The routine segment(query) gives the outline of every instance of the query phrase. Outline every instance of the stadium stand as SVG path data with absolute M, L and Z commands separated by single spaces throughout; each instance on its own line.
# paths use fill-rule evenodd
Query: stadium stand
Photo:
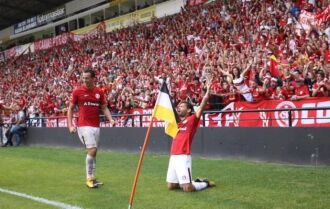
M 308 1 L 285 1 L 281 0 L 255 1 L 226 1 L 218 0 L 203 4 L 193 5 L 192 1 L 187 1 L 187 5 L 181 9 L 180 13 L 162 18 L 153 18 L 151 22 L 140 24 L 106 33 L 102 31 L 92 37 L 77 41 L 70 37 L 65 44 L 11 58 L 0 64 L 0 97 L 3 103 L 9 104 L 16 101 L 32 115 L 44 116 L 65 115 L 71 90 L 80 83 L 80 75 L 83 69 L 92 68 L 97 72 L 98 84 L 106 93 L 111 111 L 115 113 L 128 113 L 133 108 L 149 108 L 153 106 L 161 79 L 167 79 L 175 102 L 188 99 L 197 106 L 203 95 L 204 81 L 213 77 L 212 94 L 209 103 L 208 109 L 220 109 L 232 101 L 245 101 L 245 94 L 251 94 L 252 98 L 251 102 L 258 102 L 264 100 L 299 100 L 311 97 L 328 97 L 330 88 L 330 39 L 329 2 L 324 0 Z M 307 21 L 308 29 L 298 29 L 301 24 L 298 20 L 299 14 L 307 11 L 316 15 L 325 14 L 328 19 L 321 21 L 318 27 Z

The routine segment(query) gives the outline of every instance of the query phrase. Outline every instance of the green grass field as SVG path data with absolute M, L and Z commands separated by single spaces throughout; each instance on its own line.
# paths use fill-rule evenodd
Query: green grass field
M 320 167 L 285 165 L 249 161 L 202 159 L 197 157 L 193 157 L 193 176 L 207 177 L 216 181 L 217 187 L 194 193 L 184 193 L 180 191 L 167 191 L 165 180 L 168 160 L 168 156 L 151 154 L 146 154 L 137 188 L 133 206 L 134 209 L 328 209 L 330 204 L 330 166 L 318 166 Z M 85 184 L 85 155 L 82 149 L 32 147 L 20 147 L 18 148 L 0 148 L 0 188 L 77 206 L 86 209 L 121 209 L 127 207 L 139 155 L 106 151 L 99 151 L 97 161 L 97 176 L 106 184 L 98 189 L 86 189 Z M 6 193 L 0 192 L 0 209 L 46 209 L 55 207 Z

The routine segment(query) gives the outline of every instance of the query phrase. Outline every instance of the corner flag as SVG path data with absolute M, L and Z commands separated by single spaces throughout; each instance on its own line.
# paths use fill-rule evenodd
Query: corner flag
M 178 127 L 177 122 L 178 124 L 179 119 L 178 115 L 171 101 L 171 98 L 165 81 L 164 81 L 159 92 L 155 106 L 153 110 L 152 118 L 151 119 L 144 142 L 141 152 L 139 162 L 137 167 L 135 176 L 130 197 L 128 209 L 132 209 L 133 201 L 136 188 L 144 156 L 145 151 L 149 140 L 153 122 L 154 122 L 155 118 L 162 120 L 166 122 L 165 131 L 165 133 L 169 135 L 173 138 L 175 137 L 178 131 Z
M 173 138 L 175 137 L 178 131 L 178 126 L 177 124 L 179 120 L 179 117 L 172 103 L 167 86 L 165 81 L 164 81 L 159 92 L 153 111 L 153 117 L 158 118 L 156 119 L 162 120 L 166 122 L 165 129 L 165 133 L 172 137 Z

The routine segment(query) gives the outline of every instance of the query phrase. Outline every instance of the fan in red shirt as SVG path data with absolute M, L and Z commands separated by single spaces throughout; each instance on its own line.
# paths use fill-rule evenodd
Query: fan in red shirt
M 188 77 L 185 75 L 184 74 L 183 80 L 180 80 L 179 85 L 179 97 L 181 101 L 186 101 L 188 95 L 189 96 L 190 94 L 190 87 L 188 83 L 189 83 L 188 81 Z
M 197 179 L 193 182 L 191 172 L 192 174 L 191 147 L 193 138 L 197 130 L 199 124 L 200 118 L 204 110 L 206 104 L 209 98 L 210 92 L 211 82 L 208 82 L 207 87 L 207 91 L 200 105 L 197 109 L 195 113 L 193 113 L 193 107 L 190 103 L 186 102 L 181 102 L 178 106 L 178 114 L 180 118 L 180 121 L 178 125 L 179 131 L 176 136 L 173 140 L 171 150 L 171 154 L 168 168 L 167 177 L 168 188 L 169 190 L 182 188 L 184 192 L 190 192 L 202 190 L 208 187 L 215 186 L 214 182 L 210 181 L 206 179 Z
M 324 97 L 328 96 L 329 93 L 327 88 L 325 84 L 325 76 L 324 72 L 320 70 L 316 74 L 316 83 L 313 84 L 312 96 L 315 97 Z
M 250 91 L 252 94 L 253 98 L 253 102 L 259 102 L 265 99 L 264 97 L 265 91 L 263 87 L 258 85 L 256 81 L 254 80 L 250 80 Z
M 86 186 L 90 188 L 96 188 L 103 183 L 97 181 L 95 177 L 97 148 L 98 146 L 100 131 L 100 126 L 99 109 L 101 108 L 104 114 L 113 126 L 115 123 L 107 106 L 107 102 L 105 96 L 103 92 L 100 88 L 94 86 L 95 74 L 94 70 L 87 69 L 83 72 L 82 77 L 83 85 L 77 88 L 73 91 L 69 106 L 67 115 L 68 119 L 68 128 L 70 133 L 74 133 L 78 131 L 79 138 L 86 147 L 87 151 L 86 162 L 86 175 L 87 177 Z M 78 125 L 77 131 L 72 122 L 73 117 L 73 113 L 75 105 L 77 105 L 79 109 L 79 117 L 77 127 Z
M 284 98 L 284 100 L 288 100 L 291 99 L 292 96 L 295 95 L 295 89 L 291 82 L 289 82 L 291 81 L 286 79 L 282 81 L 282 86 L 281 91 Z
M 304 79 L 300 78 L 301 79 L 296 79 L 295 96 L 294 94 L 291 98 L 291 100 L 300 100 L 305 99 L 310 97 L 309 93 L 309 89 L 308 89 L 307 85 L 304 84 Z
M 200 95 L 202 90 L 201 83 L 200 84 L 199 79 L 200 78 L 196 77 L 193 79 L 194 81 L 191 85 L 191 91 L 192 95 L 196 95 L 196 96 Z

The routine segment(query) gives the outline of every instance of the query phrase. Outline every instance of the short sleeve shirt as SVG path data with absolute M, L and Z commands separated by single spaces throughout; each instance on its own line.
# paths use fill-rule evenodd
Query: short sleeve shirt
M 88 89 L 84 86 L 82 86 L 77 88 L 73 91 L 70 103 L 78 105 L 79 110 L 78 127 L 85 126 L 99 127 L 100 120 L 99 115 L 100 106 L 106 104 L 106 100 L 105 96 L 103 92 L 100 88 L 96 87 L 92 89 Z
M 194 115 L 189 116 L 178 124 L 179 130 L 179 131 L 176 136 L 173 140 L 171 150 L 171 155 L 179 155 L 183 154 L 190 155 L 191 153 L 191 145 L 199 123 L 200 119 L 196 117 L 196 114 L 192 114 Z

